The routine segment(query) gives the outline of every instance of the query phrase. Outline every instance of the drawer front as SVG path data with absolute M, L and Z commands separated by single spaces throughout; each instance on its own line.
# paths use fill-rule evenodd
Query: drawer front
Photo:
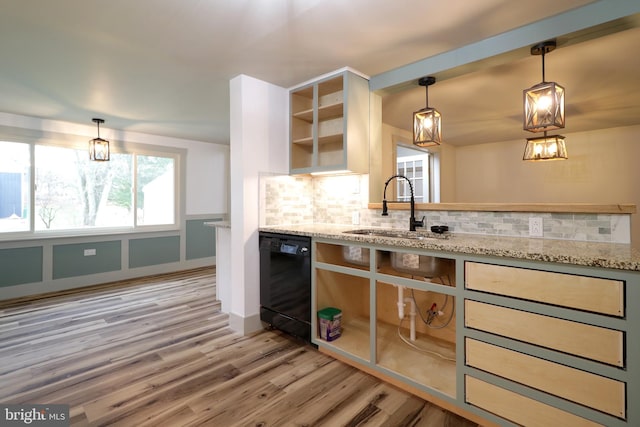
M 465 282 L 466 288 L 486 292 L 541 302 L 588 311 L 606 314 L 620 317 L 624 316 L 624 282 L 615 280 L 541 271 L 471 262 L 465 262 Z
M 465 326 L 476 329 L 512 338 L 521 341 L 560 351 L 620 367 L 624 367 L 623 348 L 623 333 L 619 331 L 541 315 L 470 300 L 465 300 Z
M 625 418 L 625 384 L 621 382 L 566 366 L 468 338 L 465 343 L 465 356 L 467 365 L 480 369 L 531 387 L 612 415 L 621 418 Z
M 469 376 L 465 376 L 465 398 L 466 402 L 515 423 L 529 427 L 547 427 L 551 426 L 574 427 L 591 427 L 601 425 L 567 412 L 485 382 Z

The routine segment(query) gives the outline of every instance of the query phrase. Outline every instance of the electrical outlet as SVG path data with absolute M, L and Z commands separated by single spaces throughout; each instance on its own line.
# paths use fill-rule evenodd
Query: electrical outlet
M 358 211 L 354 211 L 352 214 L 352 225 L 359 225 L 359 213 Z
M 529 219 L 529 236 L 532 237 L 543 237 L 543 219 L 540 217 L 532 217 L 530 218 Z

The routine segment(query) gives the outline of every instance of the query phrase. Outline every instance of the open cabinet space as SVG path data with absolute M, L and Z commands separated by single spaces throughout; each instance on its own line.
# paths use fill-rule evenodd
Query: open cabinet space
M 452 397 L 456 397 L 455 303 L 454 296 L 378 282 L 376 286 L 376 355 L 377 365 L 394 372 L 427 387 L 435 389 Z
M 341 336 L 333 341 L 324 341 L 326 345 L 336 348 L 365 360 L 370 360 L 370 306 L 369 279 L 325 270 L 316 270 L 316 312 L 328 308 L 335 308 L 341 310 Z M 320 332 L 316 331 L 317 336 L 320 336 Z

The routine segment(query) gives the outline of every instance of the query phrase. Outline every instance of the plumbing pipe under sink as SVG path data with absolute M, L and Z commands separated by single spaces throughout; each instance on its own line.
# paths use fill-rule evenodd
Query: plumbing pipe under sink
M 409 317 L 410 323 L 410 340 L 415 342 L 416 338 L 416 308 L 416 304 L 413 298 L 404 298 L 404 286 L 397 285 L 398 291 L 398 299 L 397 303 L 398 311 L 398 315 L 400 320 L 404 319 L 405 315 L 404 310 L 405 304 L 407 301 L 410 305 Z

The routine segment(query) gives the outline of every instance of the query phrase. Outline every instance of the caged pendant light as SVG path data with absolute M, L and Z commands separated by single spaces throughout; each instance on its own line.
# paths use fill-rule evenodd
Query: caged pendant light
M 101 123 L 104 123 L 104 120 L 99 118 L 93 118 L 92 121 L 97 124 L 97 128 L 98 134 L 97 138 L 91 139 L 89 142 L 89 156 L 90 160 L 95 161 L 109 161 L 110 159 L 109 141 L 104 139 L 100 138 L 99 127 Z
M 530 138 L 527 139 L 523 160 L 533 161 L 548 160 L 557 160 L 568 159 L 564 138 L 564 136 L 559 135 L 547 136 L 546 130 L 544 133 L 544 137 Z
M 429 107 L 428 96 L 428 86 L 433 85 L 436 81 L 435 77 L 430 76 L 421 78 L 418 82 L 420 86 L 425 86 L 426 90 L 426 107 L 413 113 L 413 144 L 422 147 L 427 147 L 441 144 L 441 114 L 435 109 Z
M 556 48 L 556 41 L 550 40 L 538 44 L 531 47 L 531 54 L 542 56 L 542 82 L 535 85 L 523 91 L 524 115 L 523 129 L 532 132 L 544 132 L 544 137 L 528 138 L 525 148 L 523 159 L 532 161 L 543 160 L 568 159 L 564 137 L 560 135 L 548 136 L 547 131 L 565 128 L 565 91 L 562 86 L 554 82 L 546 82 L 545 77 L 545 55 Z

